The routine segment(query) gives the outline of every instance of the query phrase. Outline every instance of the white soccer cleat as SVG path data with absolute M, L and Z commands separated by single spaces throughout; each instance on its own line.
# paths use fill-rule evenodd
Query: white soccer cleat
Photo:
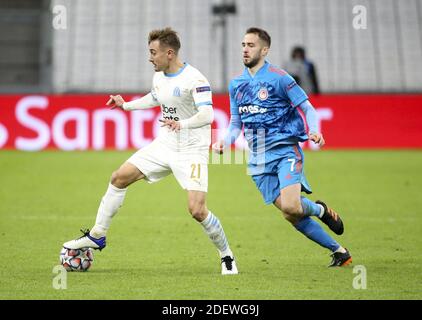
M 73 240 L 71 240 L 63 244 L 63 247 L 69 249 L 76 249 L 89 248 L 102 250 L 106 245 L 106 237 L 102 237 L 98 239 L 95 238 L 90 235 L 88 230 L 85 231 L 81 230 L 84 235 L 81 237 L 77 239 Z
M 235 260 L 234 261 L 234 257 L 228 256 L 224 256 L 226 257 L 221 258 L 222 271 L 222 275 L 231 275 L 238 274 L 238 272 Z

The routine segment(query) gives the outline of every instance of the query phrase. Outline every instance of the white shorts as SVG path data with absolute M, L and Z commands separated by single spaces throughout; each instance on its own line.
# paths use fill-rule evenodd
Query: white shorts
M 146 180 L 150 183 L 154 183 L 173 173 L 176 179 L 183 189 L 195 191 L 200 191 L 207 192 L 208 184 L 208 152 L 180 151 L 174 151 L 159 140 L 154 140 L 152 143 L 141 149 L 131 156 L 127 161 L 135 166 L 146 176 Z

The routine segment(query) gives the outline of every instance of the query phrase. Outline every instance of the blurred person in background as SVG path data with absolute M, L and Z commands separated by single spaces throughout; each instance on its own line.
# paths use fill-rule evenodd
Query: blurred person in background
M 306 52 L 304 48 L 300 46 L 297 46 L 292 49 L 291 56 L 291 60 L 285 63 L 284 69 L 290 74 L 307 94 L 318 94 L 320 93 L 317 75 L 315 65 L 310 61 L 306 57 Z

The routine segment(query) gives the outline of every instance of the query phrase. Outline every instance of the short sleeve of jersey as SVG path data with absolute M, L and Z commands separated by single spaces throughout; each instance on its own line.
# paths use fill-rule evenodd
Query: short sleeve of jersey
M 192 96 L 196 107 L 199 107 L 205 105 L 212 105 L 212 94 L 211 87 L 208 81 L 204 78 L 198 78 L 193 81 L 192 86 Z
M 309 99 L 307 95 L 304 91 L 296 82 L 290 75 L 287 74 L 283 76 L 280 79 L 281 90 L 283 91 L 290 101 L 296 108 L 298 106 L 303 102 Z

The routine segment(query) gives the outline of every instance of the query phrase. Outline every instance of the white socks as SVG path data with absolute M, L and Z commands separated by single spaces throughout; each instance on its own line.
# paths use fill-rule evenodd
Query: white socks
M 233 255 L 229 247 L 228 242 L 223 229 L 219 220 L 210 210 L 208 216 L 200 223 L 203 227 L 205 232 L 217 248 L 219 251 L 221 258 L 228 255 L 232 257 Z
M 110 183 L 106 192 L 101 201 L 97 214 L 95 225 L 92 229 L 90 233 L 94 238 L 99 238 L 105 236 L 107 231 L 109 228 L 113 217 L 117 212 L 117 210 L 121 207 L 124 200 L 127 189 L 128 188 L 120 189 L 114 186 Z
M 325 212 L 324 207 L 322 205 L 318 204 L 318 205 L 320 208 L 320 213 L 318 217 L 321 218 L 322 218 Z
M 346 252 L 345 247 L 344 249 L 341 245 L 336 251 L 333 252 L 337 252 L 344 253 Z
M 105 236 L 110 226 L 112 218 L 116 214 L 118 209 L 122 206 L 127 189 L 128 188 L 120 189 L 109 183 L 108 189 L 102 199 L 98 210 L 95 224 L 90 233 L 94 238 L 99 238 Z M 226 236 L 218 218 L 209 211 L 206 219 L 201 222 L 205 232 L 217 248 L 221 257 L 228 256 L 233 256 L 228 244 Z

